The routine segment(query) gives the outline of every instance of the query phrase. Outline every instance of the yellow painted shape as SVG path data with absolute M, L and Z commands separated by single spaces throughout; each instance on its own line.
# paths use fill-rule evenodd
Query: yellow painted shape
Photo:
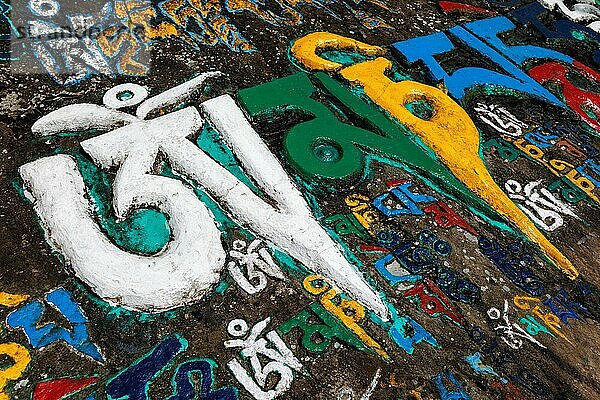
M 381 345 L 368 335 L 358 323 L 364 319 L 365 315 L 364 307 L 358 302 L 354 300 L 342 299 L 336 305 L 333 300 L 339 293 L 319 276 L 313 275 L 305 278 L 303 282 L 304 288 L 310 293 L 316 295 L 321 295 L 320 302 L 326 310 L 335 316 L 363 342 L 367 346 L 371 348 L 384 359 L 389 360 L 390 358 Z M 314 281 L 320 281 L 324 284 L 320 286 L 314 286 Z
M 115 12 L 116 16 L 122 19 L 127 19 L 125 23 L 128 28 L 132 29 L 141 25 L 144 29 L 145 42 L 152 39 L 162 38 L 178 35 L 177 29 L 171 24 L 167 23 L 153 24 L 152 20 L 157 17 L 154 9 L 150 8 L 145 0 L 125 0 L 115 2 Z
M 5 292 L 0 292 L 0 305 L 8 307 L 14 307 L 20 304 L 29 298 L 29 295 L 10 294 Z
M 538 244 L 545 255 L 573 280 L 578 276 L 578 271 L 566 257 L 546 239 L 533 223 L 508 197 L 494 181 L 479 155 L 480 139 L 479 132 L 466 112 L 446 94 L 436 88 L 413 81 L 393 82 L 384 73 L 391 68 L 391 62 L 383 57 L 350 66 L 340 71 L 341 75 L 350 82 L 361 86 L 370 98 L 408 128 L 433 150 L 438 157 L 461 182 L 515 225 L 533 242 Z M 425 99 L 433 108 L 433 116 L 428 120 L 424 120 L 414 115 L 406 108 L 407 103 Z
M 430 397 L 428 399 L 424 399 L 421 394 L 422 389 L 423 391 L 424 386 L 421 386 L 415 389 L 413 389 L 408 393 L 411 394 L 414 398 L 416 400 L 435 400 Z
M 125 50 L 119 58 L 119 66 L 123 72 L 129 75 L 144 75 L 146 71 L 147 67 L 135 60 L 136 55 L 141 47 L 134 35 L 128 31 L 123 31 L 117 35 L 119 28 L 112 26 L 100 33 L 97 37 L 98 44 L 103 53 L 109 56 L 113 56 L 120 52 L 124 45 L 128 43 Z
M 500 135 L 503 139 L 514 144 L 522 152 L 546 166 L 551 172 L 557 176 L 565 175 L 567 179 L 580 189 L 593 200 L 600 204 L 600 198 L 594 194 L 595 186 L 589 179 L 583 176 L 578 176 L 579 172 L 575 169 L 574 165 L 559 159 L 552 159 L 548 161 L 543 160 L 544 152 L 536 146 L 531 144 L 527 144 L 523 138 L 515 139 L 507 135 Z M 566 168 L 570 168 L 569 171 L 565 173 Z
M 541 319 L 546 326 L 553 332 L 565 340 L 570 344 L 574 346 L 574 343 L 564 334 L 559 330 L 561 328 L 560 323 L 560 318 L 552 312 L 544 313 L 542 312 L 541 307 L 542 301 L 539 299 L 534 297 L 520 296 L 515 296 L 513 300 L 514 304 L 521 309 L 525 310 L 529 310 L 536 316 Z M 528 302 L 536 304 L 532 309 L 531 305 Z
M 10 400 L 10 397 L 6 391 L 5 388 L 8 382 L 18 379 L 23 373 L 25 371 L 31 360 L 28 349 L 16 343 L 4 343 L 0 345 L 0 354 L 6 355 L 14 360 L 14 364 L 5 369 L 0 369 L 0 400 Z
M 367 230 L 371 236 L 375 236 L 373 231 L 371 228 L 371 224 L 378 221 L 379 219 L 377 212 L 371 208 L 370 203 L 371 200 L 366 196 L 356 193 L 349 195 L 345 198 L 345 202 L 361 225 Z
M 375 56 L 385 54 L 385 50 L 381 47 L 369 45 L 353 39 L 326 32 L 314 32 L 296 40 L 291 48 L 291 52 L 297 60 L 309 69 L 332 72 L 343 68 L 342 64 L 321 58 L 318 53 L 330 50 L 336 50 Z
M 579 188 L 584 192 L 592 199 L 597 203 L 600 203 L 600 198 L 593 193 L 596 187 L 589 179 L 585 177 L 580 175 L 576 169 L 573 169 L 567 173 L 566 176 L 573 184 Z

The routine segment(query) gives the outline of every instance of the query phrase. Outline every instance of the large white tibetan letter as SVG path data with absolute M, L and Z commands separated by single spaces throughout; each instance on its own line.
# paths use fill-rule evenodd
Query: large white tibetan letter
M 94 220 L 83 181 L 72 158 L 65 155 L 52 156 L 24 165 L 20 171 L 50 240 L 71 265 L 76 274 L 103 298 L 126 307 L 148 311 L 170 309 L 200 298 L 215 285 L 224 266 L 225 256 L 211 212 L 182 181 L 158 175 L 156 168 L 158 155 L 164 157 L 174 172 L 208 193 L 232 219 L 296 259 L 312 271 L 329 279 L 382 317 L 387 319 L 388 311 L 378 295 L 344 256 L 341 249 L 314 218 L 304 198 L 271 152 L 253 129 L 231 97 L 226 95 L 206 101 L 200 107 L 202 114 L 218 132 L 240 162 L 245 172 L 271 201 L 267 202 L 188 139 L 200 130 L 204 121 L 196 107 L 186 107 L 153 119 L 144 119 L 154 111 L 182 103 L 200 87 L 210 72 L 146 100 L 138 106 L 136 117 L 115 109 L 137 104 L 146 97 L 145 89 L 137 85 L 121 85 L 108 91 L 104 99 L 107 108 L 89 104 L 81 104 L 64 107 L 44 117 L 34 124 L 33 131 L 40 134 L 99 129 L 111 131 L 80 143 L 82 148 L 102 169 L 118 168 L 113 189 L 113 208 L 118 218 L 125 218 L 136 209 L 150 207 L 157 208 L 168 216 L 173 238 L 158 254 L 150 256 L 130 254 L 118 248 L 105 237 Z

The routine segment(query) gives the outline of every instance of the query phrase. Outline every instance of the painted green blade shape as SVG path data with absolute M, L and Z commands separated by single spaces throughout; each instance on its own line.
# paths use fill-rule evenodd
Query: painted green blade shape
M 418 144 L 418 139 L 377 109 L 370 105 L 325 73 L 319 72 L 313 75 L 324 90 L 322 94 L 331 96 L 338 100 L 347 111 L 367 122 L 371 126 L 367 129 L 344 123 L 324 104 L 316 100 L 319 93 L 307 75 L 300 73 L 240 91 L 238 96 L 241 103 L 255 121 L 273 121 L 277 119 L 277 115 L 287 111 L 293 111 L 310 115 L 312 119 L 297 124 L 288 129 L 284 138 L 284 152 L 288 162 L 307 180 L 322 180 L 356 177 L 364 171 L 366 154 L 377 155 L 399 163 L 405 169 L 412 173 L 416 172 L 437 190 L 467 206 L 486 221 L 514 235 L 522 237 L 521 233 L 516 231 L 506 223 L 502 216 L 472 192 L 447 169 L 425 145 Z M 315 150 L 320 146 L 329 146 L 338 155 L 338 159 L 323 159 Z

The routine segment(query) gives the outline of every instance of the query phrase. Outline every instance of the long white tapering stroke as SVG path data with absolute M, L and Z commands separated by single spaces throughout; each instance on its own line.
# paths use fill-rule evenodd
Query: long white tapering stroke
M 276 205 L 269 204 L 187 138 L 200 130 L 202 119 L 195 108 L 189 107 L 149 120 L 141 119 L 81 143 L 82 147 L 98 165 L 106 169 L 119 167 L 113 190 L 113 206 L 118 217 L 124 218 L 137 208 L 156 207 L 169 216 L 173 239 L 159 254 L 152 256 L 132 255 L 121 250 L 104 237 L 96 225 L 81 177 L 71 161 L 51 157 L 22 166 L 21 173 L 27 187 L 31 192 L 49 238 L 70 263 L 78 276 L 104 298 L 131 308 L 146 310 L 168 309 L 203 296 L 217 280 L 223 267 L 223 249 L 215 238 L 216 229 L 211 214 L 191 191 L 179 181 L 156 175 L 153 167 L 159 153 L 165 155 L 173 171 L 200 186 L 237 222 L 292 256 L 313 272 L 322 275 L 383 318 L 388 319 L 388 311 L 376 291 L 369 286 L 360 272 L 346 260 L 340 247 L 325 231 L 314 218 L 307 203 L 274 156 L 253 129 L 231 97 L 223 96 L 202 103 L 202 110 L 240 161 L 246 173 Z M 57 116 L 63 117 L 64 131 L 78 125 L 75 106 L 70 106 L 70 111 L 65 119 L 65 109 L 57 110 L 35 123 L 38 134 L 60 130 Z M 177 279 L 168 278 L 169 264 L 161 264 L 164 258 L 175 255 L 180 258 L 178 265 L 170 264 L 188 283 L 167 300 L 160 281 L 169 289 Z M 113 122 L 121 126 L 129 114 L 113 110 L 105 114 L 98 113 L 98 125 L 104 127 Z M 54 163 L 54 173 L 63 175 L 54 179 L 64 179 L 63 191 L 70 195 L 61 200 L 59 191 L 45 180 L 43 168 L 51 168 Z M 150 283 L 162 296 L 154 296 L 137 285 L 148 281 L 148 268 L 165 272 Z M 194 90 L 188 87 L 171 92 L 181 101 Z M 190 247 L 190 236 L 197 233 L 191 225 L 202 228 L 205 234 L 196 236 L 195 245 Z M 163 97 L 153 108 L 174 104 Z M 138 293 L 133 296 L 127 290 L 133 286 Z
M 276 158 L 269 150 L 230 96 L 224 95 L 202 103 L 201 108 L 205 114 L 240 161 L 248 176 L 252 177 L 259 187 L 277 203 L 277 209 L 267 209 L 269 224 L 262 223 L 263 217 L 252 213 L 253 204 L 262 200 L 258 198 L 251 202 L 237 203 L 229 192 L 220 198 L 224 206 L 232 210 L 240 222 L 246 225 L 252 230 L 295 258 L 312 271 L 329 279 L 342 290 L 353 297 L 384 318 L 388 319 L 388 310 L 375 290 L 369 286 L 362 275 L 344 256 L 340 247 L 315 220 L 305 200 Z M 234 212 L 241 204 L 247 208 L 241 212 Z

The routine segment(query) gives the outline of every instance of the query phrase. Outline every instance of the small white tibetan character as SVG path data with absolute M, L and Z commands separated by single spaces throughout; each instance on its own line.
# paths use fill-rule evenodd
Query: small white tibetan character
M 239 319 L 232 320 L 228 326 L 228 331 L 231 336 L 238 338 L 223 342 L 226 348 L 241 348 L 240 353 L 244 360 L 248 360 L 252 370 L 251 374 L 236 358 L 229 361 L 228 366 L 235 377 L 256 400 L 270 400 L 282 396 L 290 387 L 293 380 L 293 371 L 301 371 L 302 365 L 287 346 L 278 333 L 272 330 L 260 338 L 270 321 L 270 317 L 256 323 L 250 330 L 246 321 Z M 273 388 L 267 389 L 269 374 L 279 374 L 279 379 Z M 270 359 L 263 367 L 260 358 Z

